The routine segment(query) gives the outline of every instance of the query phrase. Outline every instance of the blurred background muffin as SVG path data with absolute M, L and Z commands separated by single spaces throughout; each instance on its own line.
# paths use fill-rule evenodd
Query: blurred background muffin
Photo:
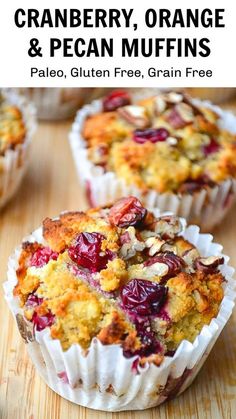
M 80 181 L 84 183 L 89 201 L 93 205 L 104 205 L 122 196 L 133 195 L 143 200 L 148 207 L 153 206 L 165 211 L 171 211 L 179 216 L 183 216 L 191 223 L 197 224 L 208 231 L 221 221 L 230 208 L 235 198 L 236 176 L 235 144 L 236 122 L 235 116 L 207 102 L 192 99 L 186 92 L 151 89 L 141 89 L 135 92 L 118 89 L 78 111 L 70 136 L 70 141 Z
M 19 95 L 13 90 L 2 89 L 0 92 L 0 208 L 4 206 L 11 198 L 17 190 L 21 182 L 27 166 L 29 158 L 28 158 L 31 141 L 36 128 L 35 107 L 26 100 L 23 96 Z
M 112 89 L 108 88 L 22 88 L 18 90 L 36 105 L 38 118 L 44 120 L 61 120 L 74 116 L 77 110 L 87 103 L 89 103 L 93 100 L 105 95 Z M 221 103 L 236 96 L 236 88 L 186 88 L 185 90 L 193 96 L 212 101 L 216 103 Z M 125 89 L 131 92 L 137 90 L 137 89 Z M 141 92 L 148 89 L 138 89 Z M 151 89 L 158 91 L 159 89 Z
M 236 88 L 188 88 L 186 89 L 185 89 L 191 96 L 200 98 L 204 100 L 208 100 L 218 104 L 222 103 L 235 97 L 236 97 Z
M 101 88 L 21 88 L 19 93 L 21 93 L 34 103 L 37 109 L 37 115 L 39 119 L 46 120 L 59 120 L 69 118 L 73 116 L 76 112 L 78 108 L 91 101 L 103 95 L 109 89 Z

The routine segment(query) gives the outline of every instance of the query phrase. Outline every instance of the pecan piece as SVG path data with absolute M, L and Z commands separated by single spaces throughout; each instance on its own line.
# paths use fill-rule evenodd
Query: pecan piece
M 159 235 L 165 240 L 171 239 L 181 232 L 182 228 L 181 222 L 180 221 L 178 217 L 172 216 L 163 216 L 159 218 L 158 218 L 156 222 L 153 223 L 152 228 L 154 228 L 155 233 Z
M 219 265 L 223 264 L 224 263 L 224 259 L 223 257 L 215 256 L 211 256 L 209 257 L 205 257 L 197 258 L 195 261 L 195 267 L 205 273 L 207 273 L 211 274 L 217 272 L 218 270 Z
M 157 115 L 158 115 L 162 114 L 165 110 L 167 106 L 166 101 L 165 101 L 163 96 L 161 94 L 160 96 L 156 96 L 154 100 L 155 107 L 155 111 Z
M 146 112 L 145 108 L 141 106 L 129 105 L 118 109 L 118 112 L 120 116 L 124 119 L 130 124 L 140 129 L 148 127 L 149 123 L 149 119 L 146 113 Z
M 164 100 L 165 98 L 166 102 L 173 104 L 175 104 L 179 103 L 183 101 L 183 95 L 181 93 L 175 92 L 169 92 L 164 95 Z
M 188 105 L 184 103 L 180 103 L 176 105 L 175 105 L 167 116 L 167 120 L 174 129 L 184 128 L 187 125 L 191 124 L 194 118 L 194 114 L 192 108 Z
M 151 279 L 155 277 L 159 277 L 161 278 L 166 277 L 169 271 L 169 268 L 167 264 L 158 261 L 154 261 L 155 257 L 151 259 L 153 259 L 153 263 L 148 264 L 148 261 L 144 263 L 143 272 L 144 276 L 142 276 L 146 279 Z
M 149 237 L 145 242 L 146 247 L 149 248 L 149 256 L 153 256 L 160 251 L 162 247 L 165 242 L 166 241 L 162 240 L 157 237 Z
M 164 275 L 161 276 L 163 276 L 165 280 L 176 275 L 180 272 L 181 272 L 182 268 L 185 267 L 185 263 L 183 259 L 179 256 L 173 253 L 163 253 L 158 255 L 157 255 L 152 258 L 148 260 L 144 263 L 144 266 L 151 266 L 154 264 L 165 264 L 168 268 Z
M 112 92 L 103 99 L 103 108 L 105 112 L 108 112 L 113 111 L 117 109 L 122 106 L 128 105 L 131 103 L 131 99 L 129 95 L 126 91 L 121 90 L 117 90 Z
M 185 251 L 182 257 L 184 261 L 188 267 L 189 271 L 192 272 L 194 271 L 195 264 L 196 258 L 197 260 L 200 256 L 198 250 L 196 248 L 192 248 L 186 251 Z
M 121 237 L 122 246 L 120 250 L 120 251 L 122 258 L 126 260 L 131 258 L 139 251 L 143 251 L 145 247 L 145 243 L 141 241 L 139 241 L 135 234 L 135 228 L 130 226 L 126 231 Z

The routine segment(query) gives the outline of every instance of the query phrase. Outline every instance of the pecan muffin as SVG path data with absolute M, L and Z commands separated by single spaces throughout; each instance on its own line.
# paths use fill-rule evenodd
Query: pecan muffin
M 201 223 L 201 219 L 204 215 L 204 209 L 209 203 L 213 206 L 213 195 L 216 196 L 220 185 L 227 183 L 227 190 L 223 190 L 220 201 L 218 196 L 219 213 L 223 214 L 226 208 L 230 206 L 234 194 L 236 181 L 236 135 L 223 127 L 221 117 L 215 110 L 201 102 L 197 103 L 184 93 L 180 92 L 165 92 L 134 102 L 128 93 L 117 91 L 104 98 L 101 111 L 91 114 L 86 114 L 81 128 L 81 136 L 85 143 L 88 159 L 94 168 L 102 167 L 104 179 L 106 174 L 112 173 L 116 181 L 113 188 L 128 192 L 133 188 L 137 191 L 136 195 L 145 199 L 147 204 L 152 204 L 164 210 L 174 210 L 179 215 L 187 217 L 188 221 Z M 98 190 L 98 180 L 94 180 L 92 170 L 87 180 L 87 186 L 93 201 L 97 202 Z M 191 206 L 192 214 L 184 213 L 183 208 Z M 192 202 L 201 193 L 200 202 Z M 110 197 L 105 194 L 103 199 L 108 201 Z M 182 202 L 182 198 L 186 198 L 186 202 Z M 100 203 L 105 204 L 102 198 Z
M 164 373 L 166 382 L 155 393 L 154 399 L 142 402 L 140 409 L 160 403 L 162 399 L 178 393 L 191 373 L 200 367 L 183 365 L 189 357 L 180 347 L 195 341 L 192 347 L 192 359 L 202 358 L 204 351 L 205 332 L 201 335 L 203 328 L 210 324 L 213 318 L 215 323 L 224 297 L 224 286 L 226 279 L 222 272 L 227 273 L 224 258 L 217 250 L 217 245 L 213 246 L 214 251 L 211 255 L 210 236 L 204 235 L 203 243 L 198 237 L 198 230 L 185 232 L 184 220 L 172 215 L 157 215 L 145 208 L 137 198 L 131 196 L 117 201 L 113 206 L 90 209 L 86 212 L 69 212 L 61 214 L 57 219 L 45 218 L 42 229 L 36 231 L 17 251 L 17 260 L 9 265 L 9 281 L 5 285 L 7 300 L 16 317 L 21 334 L 35 354 L 33 360 L 51 387 L 64 396 L 77 403 L 107 410 L 127 409 L 124 386 L 133 386 L 132 381 L 136 376 L 138 381 L 149 367 L 150 382 L 158 380 L 164 383 L 162 375 L 166 365 L 178 365 L 179 351 L 184 355 L 181 359 L 182 371 L 177 381 L 169 370 Z M 210 325 L 207 334 L 207 346 L 212 332 Z M 120 373 L 116 368 L 116 361 L 119 357 Z M 233 307 L 231 300 L 226 311 Z M 130 408 L 137 408 L 137 398 L 135 403 Z M 110 399 L 108 405 L 104 404 L 106 398 Z M 194 340 L 199 336 L 200 345 Z M 46 363 L 47 372 L 42 373 Z M 132 382 L 127 384 L 128 375 Z M 199 243 L 201 249 L 192 242 Z M 208 254 L 204 249 L 206 245 Z
M 5 152 L 10 149 L 15 149 L 18 145 L 23 143 L 26 135 L 26 128 L 23 119 L 22 113 L 19 108 L 6 102 L 3 97 L 0 96 L 0 157 L 4 156 Z
M 135 104 L 127 104 L 127 93 L 123 96 L 119 96 L 119 104 L 112 105 L 111 95 L 103 100 L 104 112 L 88 117 L 85 122 L 82 133 L 87 142 L 89 159 L 96 165 L 103 165 L 107 171 L 114 171 L 118 177 L 122 177 L 129 184 L 135 185 L 145 192 L 149 189 L 153 189 L 160 193 L 193 191 L 205 185 L 212 185 L 231 177 L 236 178 L 236 136 L 227 131 L 220 129 L 217 123 L 219 117 L 216 112 L 203 106 L 196 106 L 185 93 L 170 92 L 139 101 Z
M 16 94 L 12 91 L 3 91 L 0 94 L 0 207 L 2 207 L 12 196 L 17 189 L 23 176 L 26 167 L 28 148 L 33 133 L 35 129 L 35 115 L 34 108 L 21 97 Z

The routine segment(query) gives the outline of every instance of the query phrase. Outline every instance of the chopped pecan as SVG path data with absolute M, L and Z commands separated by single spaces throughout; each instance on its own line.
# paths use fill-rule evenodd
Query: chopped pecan
M 155 105 L 155 110 L 157 115 L 159 115 L 164 112 L 167 106 L 163 96 L 161 94 L 160 96 L 156 96 L 154 101 Z
M 182 228 L 181 222 L 180 221 L 177 217 L 173 216 L 163 216 L 159 218 L 158 218 L 156 222 L 154 222 L 152 226 L 156 234 L 160 235 L 164 240 L 171 239 L 173 238 L 181 232 Z
M 157 261 L 153 261 L 153 263 L 149 264 L 146 262 L 143 269 L 145 278 L 150 279 L 157 276 L 161 278 L 166 276 L 168 274 L 169 270 L 168 264 Z
M 170 146 L 174 146 L 178 144 L 178 139 L 174 137 L 170 136 L 169 136 L 166 141 Z
M 175 104 L 179 103 L 183 101 L 183 95 L 181 93 L 175 92 L 169 92 L 165 94 L 164 93 L 164 98 L 168 103 Z
M 185 263 L 187 264 L 191 271 L 194 270 L 194 267 L 196 259 L 200 257 L 198 250 L 196 248 L 192 248 L 184 252 L 183 256 L 182 256 Z
M 141 128 L 140 129 L 148 127 L 150 121 L 149 120 L 148 116 L 147 116 L 145 108 L 141 106 L 129 105 L 118 109 L 118 111 L 119 115 L 123 118 L 129 123 L 137 128 Z
M 209 257 L 202 257 L 195 260 L 195 264 L 196 268 L 204 272 L 205 273 L 213 273 L 217 272 L 219 265 L 223 264 L 224 263 L 224 259 L 223 257 L 215 256 L 211 256 Z
M 194 119 L 194 114 L 192 108 L 188 105 L 184 103 L 180 103 L 176 105 L 175 105 L 167 116 L 167 120 L 174 129 L 184 128 L 187 125 L 191 123 Z
M 164 274 L 158 276 L 162 276 L 166 279 L 167 279 L 176 275 L 185 267 L 185 263 L 183 259 L 179 256 L 173 253 L 161 253 L 148 260 L 144 263 L 144 266 L 147 267 L 157 265 L 166 265 L 164 266 L 168 268 L 163 269 Z
M 141 241 L 138 240 L 135 233 L 136 233 L 135 228 L 130 226 L 122 236 L 126 235 L 125 237 L 125 241 L 124 241 L 120 250 L 120 251 L 122 258 L 126 260 L 131 258 L 139 251 L 143 251 L 145 247 L 145 243 Z M 129 241 L 128 239 L 127 235 L 128 237 L 129 235 Z
M 148 249 L 149 247 L 149 256 L 153 256 L 160 251 L 162 247 L 165 242 L 165 241 L 160 239 L 157 237 L 150 237 L 146 240 L 145 244 Z

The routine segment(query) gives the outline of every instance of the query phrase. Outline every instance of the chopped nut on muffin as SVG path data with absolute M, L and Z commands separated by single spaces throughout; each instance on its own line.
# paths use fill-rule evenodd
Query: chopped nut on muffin
M 211 187 L 229 178 L 236 178 L 236 136 L 221 128 L 218 123 L 219 117 L 214 111 L 202 105 L 196 106 L 191 99 L 185 93 L 167 92 L 133 103 L 127 92 L 117 91 L 110 94 L 103 100 L 103 111 L 95 115 L 91 115 L 85 120 L 82 133 L 87 145 L 89 159 L 96 165 L 102 166 L 105 171 L 113 171 L 117 177 L 125 180 L 126 184 L 136 186 L 144 193 L 150 189 L 162 193 L 168 192 L 181 193 L 192 193 L 207 186 Z
M 88 349 L 93 338 L 99 339 L 104 345 L 113 344 L 120 344 L 126 357 L 138 356 L 141 366 L 146 362 L 153 362 L 159 366 L 165 355 L 173 353 L 184 338 L 193 342 L 203 327 L 217 316 L 223 296 L 222 284 L 224 279 L 219 269 L 224 260 L 218 256 L 203 257 L 197 248 L 183 237 L 181 219 L 170 215 L 158 217 L 143 207 L 140 201 L 135 197 L 121 198 L 110 208 L 97 208 L 82 212 L 64 213 L 57 219 L 46 219 L 43 224 L 44 244 L 27 242 L 23 244 L 18 264 L 17 277 L 18 281 L 13 293 L 19 297 L 26 319 L 34 324 L 34 328 L 39 332 L 49 326 L 52 338 L 59 339 L 64 350 L 78 343 L 84 350 Z

